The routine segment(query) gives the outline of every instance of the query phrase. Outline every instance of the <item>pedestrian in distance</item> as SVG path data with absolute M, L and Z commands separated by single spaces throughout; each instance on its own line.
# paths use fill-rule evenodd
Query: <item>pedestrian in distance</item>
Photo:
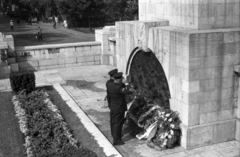
M 60 21 L 61 21 L 59 16 L 57 20 L 58 25 L 60 25 Z
M 54 19 L 57 25 L 58 22 L 58 18 L 59 17 L 55 16 Z
M 40 27 L 39 26 L 37 35 L 38 41 L 42 41 L 43 40 L 42 35 L 42 31 Z
M 10 26 L 11 30 L 14 30 L 14 24 L 12 20 L 10 20 Z
M 64 27 L 67 28 L 68 28 L 67 20 L 65 19 L 63 23 Z
M 107 84 L 107 93 L 110 105 L 109 104 L 110 110 L 111 128 L 112 130 L 111 131 L 113 138 L 113 145 L 123 145 L 124 143 L 122 140 L 122 129 L 124 122 L 125 111 L 127 111 L 127 106 L 125 98 L 125 95 L 130 94 L 132 94 L 132 89 L 127 86 L 124 85 L 122 81 L 123 79 L 122 74 L 124 73 L 119 72 L 113 75 L 114 79 L 114 82 L 112 83 Z

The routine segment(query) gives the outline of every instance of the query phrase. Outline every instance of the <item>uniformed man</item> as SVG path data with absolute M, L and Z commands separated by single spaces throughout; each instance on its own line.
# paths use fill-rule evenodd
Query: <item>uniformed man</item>
M 108 84 L 111 83 L 115 82 L 114 81 L 114 79 L 113 75 L 117 73 L 118 73 L 118 69 L 114 69 L 108 72 L 108 73 L 110 77 L 110 78 L 106 83 L 106 88 L 108 88 Z M 109 108 L 109 105 L 108 92 L 104 100 L 106 101 L 107 99 L 108 106 Z M 107 107 L 106 105 L 105 107 Z
M 110 110 L 111 127 L 111 131 L 113 138 L 113 145 L 120 145 L 124 144 L 124 143 L 121 138 L 122 132 L 122 127 L 123 127 L 125 111 L 127 111 L 127 106 L 125 98 L 126 93 L 127 94 L 131 94 L 132 92 L 130 89 L 125 86 L 122 82 L 123 77 L 122 76 L 123 73 L 119 72 L 113 75 L 114 79 L 114 83 L 110 83 L 107 85 L 107 89 L 108 97 L 110 104 L 109 106 Z
M 118 73 L 118 69 L 114 69 L 108 72 L 108 73 L 110 77 L 110 78 L 106 83 L 106 88 L 108 88 L 108 84 L 113 83 L 114 83 L 114 79 L 113 75 L 117 73 Z M 104 100 L 107 101 L 107 106 L 106 103 L 103 107 L 105 108 L 107 107 L 111 108 L 109 107 L 110 105 L 108 94 L 108 90 L 107 89 L 107 94 Z M 111 131 L 111 135 L 113 135 L 112 130 L 113 130 L 112 127 L 112 120 L 110 115 L 110 123 Z

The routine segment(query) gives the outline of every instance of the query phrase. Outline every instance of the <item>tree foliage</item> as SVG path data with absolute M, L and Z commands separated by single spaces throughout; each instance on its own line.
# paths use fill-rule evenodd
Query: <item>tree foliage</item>
M 111 23 L 112 22 L 124 20 L 132 20 L 136 19 L 138 12 L 138 0 L 104 0 L 106 6 L 105 7 L 105 13 L 106 21 Z
M 79 26 L 104 25 L 104 23 L 114 23 L 115 21 L 130 20 L 136 20 L 138 13 L 138 0 L 12 0 L 20 3 L 30 7 L 32 11 L 37 11 L 39 15 L 44 17 L 49 16 L 54 16 L 60 15 L 69 22 L 72 26 Z
M 69 21 L 74 25 L 87 25 L 89 24 L 89 20 L 92 21 L 94 20 L 97 21 L 102 18 L 103 14 L 102 13 L 104 5 L 103 1 L 101 0 L 90 0 L 92 1 L 86 0 L 60 0 L 62 1 L 57 1 L 57 7 L 60 14 L 65 15 L 68 20 Z
M 36 11 L 40 16 L 43 15 L 45 17 L 49 15 L 53 15 L 57 14 L 56 3 L 55 5 L 55 0 L 19 0 L 19 2 L 25 5 L 30 6 L 31 10 L 31 12 L 35 12 Z M 49 11 L 50 9 L 50 13 Z

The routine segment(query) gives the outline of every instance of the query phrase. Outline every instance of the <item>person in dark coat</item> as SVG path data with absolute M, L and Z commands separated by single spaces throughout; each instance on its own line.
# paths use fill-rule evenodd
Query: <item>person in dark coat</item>
M 110 78 L 106 83 L 106 88 L 107 88 L 109 83 L 113 83 L 114 82 L 114 78 L 113 75 L 117 73 L 118 73 L 118 69 L 114 69 L 110 71 L 109 70 L 108 74 L 110 77 Z M 105 102 L 107 99 L 108 106 L 103 106 L 105 107 L 109 107 L 109 103 L 108 94 L 107 94 L 104 100 Z
M 39 27 L 37 35 L 38 40 L 41 41 L 43 40 L 42 35 L 42 31 L 40 27 Z
M 126 93 L 127 94 L 132 94 L 132 91 L 127 88 L 122 82 L 123 77 L 121 71 L 119 74 L 119 72 L 113 75 L 114 79 L 114 82 L 112 83 L 107 84 L 107 89 L 108 97 L 110 105 L 109 104 L 110 112 L 111 126 L 111 130 L 113 138 L 113 145 L 120 145 L 124 144 L 121 137 L 122 133 L 122 128 L 124 123 L 124 119 L 125 111 L 127 111 L 127 106 L 125 98 Z
M 108 73 L 110 77 L 110 78 L 106 83 L 106 89 L 109 87 L 107 86 L 111 83 L 114 83 L 114 79 L 113 75 L 117 73 L 118 73 L 118 69 L 114 69 L 108 72 Z M 110 105 L 108 90 L 107 91 L 107 94 L 104 100 L 105 101 L 107 101 L 107 105 L 102 106 L 105 108 L 107 107 L 110 108 Z M 110 114 L 110 121 L 111 133 L 112 137 L 113 135 L 112 129 L 113 131 L 112 127 L 113 125 L 112 124 L 112 119 Z

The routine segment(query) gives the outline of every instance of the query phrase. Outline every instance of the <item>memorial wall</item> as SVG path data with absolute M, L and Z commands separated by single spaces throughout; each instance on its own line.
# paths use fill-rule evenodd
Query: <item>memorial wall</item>
M 239 88 L 239 77 L 235 74 L 234 69 L 240 62 L 240 0 L 187 0 L 183 1 L 167 0 L 139 0 L 139 21 L 125 21 L 116 23 L 116 53 L 117 67 L 121 70 L 126 72 L 127 63 L 132 52 L 137 47 L 144 50 L 149 49 L 156 55 L 164 70 L 169 84 L 171 96 L 171 109 L 179 112 L 182 123 L 182 137 L 181 144 L 184 148 L 189 149 L 213 144 L 236 139 L 240 141 L 240 107 L 238 98 Z

